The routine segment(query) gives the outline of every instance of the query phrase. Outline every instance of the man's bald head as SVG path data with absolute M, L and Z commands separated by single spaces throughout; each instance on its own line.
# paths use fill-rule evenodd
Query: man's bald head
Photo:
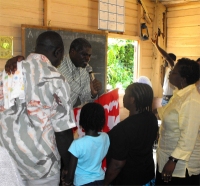
M 61 37 L 57 32 L 51 31 L 48 31 L 41 33 L 38 37 L 36 41 L 36 45 L 35 52 L 41 54 L 45 55 L 50 61 L 51 62 L 53 66 L 57 67 L 60 63 L 63 57 L 64 53 L 64 46 L 63 41 Z

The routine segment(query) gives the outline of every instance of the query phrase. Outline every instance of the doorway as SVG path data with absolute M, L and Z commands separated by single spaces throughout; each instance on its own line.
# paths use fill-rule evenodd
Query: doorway
M 126 87 L 137 79 L 138 69 L 138 42 L 136 41 L 123 39 L 109 38 L 108 37 L 108 41 L 107 62 L 107 89 L 108 91 L 112 89 L 118 88 L 119 90 L 119 102 L 120 116 L 120 120 L 121 120 L 125 119 L 128 115 L 128 110 L 126 110 L 123 106 L 123 98 Z

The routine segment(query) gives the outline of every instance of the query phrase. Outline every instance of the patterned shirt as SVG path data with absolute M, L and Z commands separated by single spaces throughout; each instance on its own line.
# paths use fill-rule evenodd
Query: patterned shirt
M 22 63 L 17 63 L 17 71 L 15 71 L 15 74 L 12 74 L 8 75 L 4 69 L 2 77 L 3 78 L 3 82 L 4 86 L 3 85 L 4 101 L 4 108 L 7 109 L 14 105 L 15 99 L 15 98 L 19 97 L 19 99 L 25 99 L 24 82 L 23 72 Z
M 70 88 L 64 77 L 52 66 L 50 62 L 45 56 L 38 54 L 30 54 L 26 60 L 22 62 L 24 78 L 25 92 L 26 94 L 25 101 L 18 98 L 15 99 L 15 104 L 8 109 L 4 109 L 2 72 L 0 75 L 0 144 L 6 148 L 17 164 L 20 174 L 24 180 L 38 179 L 52 176 L 59 172 L 60 166 L 60 157 L 57 149 L 54 132 L 60 132 L 75 127 L 75 124 L 73 112 L 69 96 Z
M 93 99 L 91 99 L 90 79 L 89 75 L 85 68 L 77 67 L 73 64 L 69 56 L 70 55 L 68 55 L 64 57 L 64 59 L 58 69 L 61 74 L 66 78 L 70 86 L 71 90 L 70 98 L 71 98 L 73 107 L 76 103 L 79 96 L 81 103 L 82 104 L 83 104 L 87 102 L 93 101 Z

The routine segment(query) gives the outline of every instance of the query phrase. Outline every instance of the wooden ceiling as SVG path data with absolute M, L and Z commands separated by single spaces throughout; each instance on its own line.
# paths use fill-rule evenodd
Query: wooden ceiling
M 200 0 L 150 0 L 154 2 L 159 2 L 166 6 L 172 6 L 181 5 L 195 3 L 200 3 Z

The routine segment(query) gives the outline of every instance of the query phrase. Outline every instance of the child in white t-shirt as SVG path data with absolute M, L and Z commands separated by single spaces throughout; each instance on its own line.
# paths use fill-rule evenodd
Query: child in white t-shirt
M 103 106 L 97 103 L 88 103 L 83 106 L 81 110 L 79 124 L 85 131 L 85 136 L 82 137 L 73 141 L 69 149 L 69 151 L 71 154 L 69 169 L 67 176 L 67 181 L 66 185 L 70 185 L 73 181 L 74 185 L 103 185 L 103 182 L 105 173 L 101 167 L 102 161 L 106 155 L 110 144 L 109 138 L 107 134 L 103 132 L 97 132 L 103 129 L 105 122 L 105 112 Z

